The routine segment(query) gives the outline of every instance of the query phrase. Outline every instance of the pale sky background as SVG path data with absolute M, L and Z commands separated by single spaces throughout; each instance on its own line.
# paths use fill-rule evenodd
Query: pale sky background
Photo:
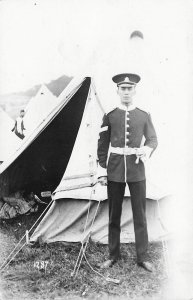
M 112 75 L 119 70 L 131 68 L 130 64 L 133 59 L 131 47 L 136 49 L 132 52 L 142 52 L 147 58 L 140 71 L 145 68 L 161 77 L 162 83 L 171 83 L 172 77 L 168 82 L 164 72 L 169 65 L 173 68 L 167 76 L 176 75 L 181 81 L 188 72 L 179 72 L 179 67 L 184 65 L 188 58 L 187 51 L 187 36 L 191 31 L 192 1 L 161 1 L 157 0 L 133 1 L 102 0 L 98 1 L 86 0 L 43 0 L 39 1 L 23 0 L 0 1 L 0 42 L 1 47 L 0 64 L 1 68 L 0 75 L 0 94 L 26 89 L 37 83 L 51 80 L 63 74 L 75 75 L 90 57 L 90 63 L 86 70 L 89 74 L 91 66 L 97 76 L 103 78 L 104 72 Z M 143 46 L 137 48 L 132 46 L 128 36 L 136 29 L 141 30 L 145 37 Z M 159 68 L 157 73 L 155 68 Z M 156 80 L 161 79 L 157 76 Z
M 193 59 L 193 1 L 177 0 L 68 0 L 43 0 L 39 1 L 23 0 L 0 1 L 0 94 L 25 90 L 36 84 L 47 82 L 64 74 L 72 76 L 79 74 L 93 76 L 99 96 L 104 107 L 107 111 L 115 105 L 118 99 L 116 95 L 116 88 L 111 80 L 112 76 L 120 72 L 138 72 L 142 78 L 136 98 L 136 103 L 151 111 L 154 123 L 156 127 L 160 144 L 152 160 L 153 175 L 155 180 L 165 179 L 165 184 L 178 189 L 177 193 L 181 204 L 184 191 L 188 192 L 189 186 L 186 184 L 192 184 L 191 179 L 193 162 L 192 157 L 193 150 L 192 133 L 192 117 L 193 107 L 192 103 Z M 133 30 L 140 30 L 144 35 L 144 40 L 135 39 L 130 41 L 129 37 Z M 181 206 L 178 215 L 184 210 Z M 186 216 L 181 222 L 185 222 Z
M 190 129 L 192 105 L 192 86 L 193 18 L 193 1 L 171 0 L 167 1 L 155 0 L 102 0 L 98 1 L 90 0 L 43 0 L 39 1 L 23 0 L 0 1 L 0 94 L 25 90 L 36 84 L 50 81 L 64 74 L 74 76 L 78 74 L 93 76 L 100 99 L 106 111 L 113 108 L 117 104 L 118 98 L 116 92 L 116 88 L 111 79 L 114 74 L 121 72 L 136 72 L 140 74 L 142 79 L 137 89 L 136 104 L 151 111 L 160 141 L 160 147 L 155 156 L 161 155 L 163 159 L 172 156 L 170 164 L 172 171 L 180 168 L 174 161 L 178 160 L 178 164 L 188 164 L 191 157 L 190 145 L 191 135 Z M 140 30 L 144 35 L 144 40 L 135 39 L 129 40 L 130 34 L 135 30 Z M 186 160 L 181 160 L 182 152 Z M 179 151 L 173 151 L 174 147 Z

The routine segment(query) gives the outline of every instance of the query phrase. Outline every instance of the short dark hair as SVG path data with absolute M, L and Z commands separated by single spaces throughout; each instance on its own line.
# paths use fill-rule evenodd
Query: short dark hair
M 25 112 L 25 110 L 23 109 L 21 109 L 20 112 Z

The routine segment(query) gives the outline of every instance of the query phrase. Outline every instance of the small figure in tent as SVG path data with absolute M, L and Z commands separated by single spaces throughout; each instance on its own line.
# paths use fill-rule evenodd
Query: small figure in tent
M 22 110 L 20 110 L 20 116 L 16 119 L 14 127 L 12 130 L 19 138 L 23 139 L 25 137 L 24 132 L 25 128 L 24 125 L 23 118 L 25 114 L 25 112 L 22 108 Z
M 153 272 L 153 265 L 148 259 L 147 253 L 148 249 L 148 237 L 146 215 L 146 180 L 144 163 L 151 155 L 157 146 L 157 137 L 150 115 L 145 111 L 138 108 L 134 105 L 134 96 L 136 93 L 136 85 L 141 79 L 139 75 L 128 73 L 115 75 L 112 79 L 116 84 L 118 89 L 117 92 L 120 98 L 120 105 L 109 113 L 104 115 L 98 143 L 98 157 L 99 161 L 98 172 L 98 181 L 103 185 L 107 185 L 109 208 L 109 230 L 108 234 L 109 254 L 109 259 L 100 265 L 101 268 L 107 268 L 116 263 L 120 256 L 120 233 L 121 229 L 120 225 L 122 210 L 122 206 L 126 183 L 130 191 L 134 225 L 137 260 L 137 264 L 149 272 Z M 107 164 L 108 150 L 110 155 Z M 142 144 L 142 138 L 145 138 L 145 142 Z

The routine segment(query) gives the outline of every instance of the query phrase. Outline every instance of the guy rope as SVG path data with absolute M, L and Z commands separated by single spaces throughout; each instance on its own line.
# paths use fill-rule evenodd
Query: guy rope
M 45 213 L 51 205 L 53 202 L 53 200 L 50 201 L 52 202 L 50 202 L 42 213 L 36 221 L 29 230 L 25 233 L 17 244 L 11 252 L 7 257 L 3 263 L 0 267 L 0 272 L 3 272 L 5 269 L 22 249 L 26 246 L 29 241 L 29 234 L 34 227 L 41 218 Z M 26 238 L 26 242 L 22 245 L 21 245 L 19 249 L 18 248 L 21 243 L 22 242 L 24 238 Z M 17 248 L 17 252 L 16 250 Z

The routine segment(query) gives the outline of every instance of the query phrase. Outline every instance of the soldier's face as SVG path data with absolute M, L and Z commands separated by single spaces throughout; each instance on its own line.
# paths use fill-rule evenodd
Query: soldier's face
M 118 87 L 118 91 L 117 92 L 120 97 L 121 103 L 125 105 L 131 105 L 133 102 L 133 96 L 134 96 L 136 92 L 135 90 L 135 86 L 123 85 L 122 85 Z

